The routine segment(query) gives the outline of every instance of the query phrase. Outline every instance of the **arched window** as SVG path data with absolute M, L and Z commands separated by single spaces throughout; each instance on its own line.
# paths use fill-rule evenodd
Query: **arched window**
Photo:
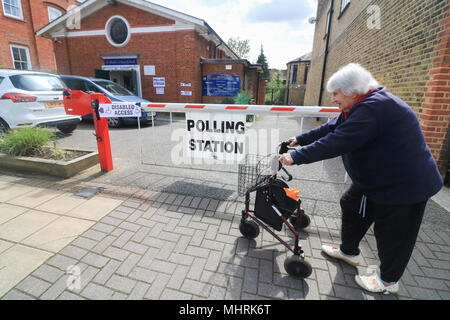
M 48 7 L 48 11 L 49 21 L 50 22 L 58 18 L 59 17 L 63 14 L 63 12 L 57 9 L 52 7 Z

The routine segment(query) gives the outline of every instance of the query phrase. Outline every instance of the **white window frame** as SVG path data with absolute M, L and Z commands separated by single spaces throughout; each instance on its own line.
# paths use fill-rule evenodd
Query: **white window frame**
M 24 19 L 23 17 L 22 0 L 16 0 L 18 5 L 17 7 L 19 10 L 19 16 L 14 15 L 6 12 L 5 7 L 5 0 L 2 0 L 2 3 L 3 13 L 5 16 L 13 18 L 22 20 Z M 9 3 L 8 5 L 10 5 Z
M 63 12 L 60 10 L 53 7 L 48 6 L 50 7 L 48 7 L 48 12 L 49 22 L 53 22 L 52 21 L 57 19 L 58 18 L 63 15 Z M 51 15 L 53 11 L 53 14 L 58 14 L 58 16 L 53 19 L 51 19 Z
M 118 15 L 115 15 L 108 19 L 106 23 L 105 28 L 106 37 L 109 43 L 113 46 L 119 48 L 123 47 L 127 45 L 131 37 L 131 30 L 130 25 L 127 20 L 123 17 Z M 121 44 L 118 44 L 113 41 L 110 36 L 110 27 L 112 22 L 117 19 L 121 20 L 126 24 L 128 32 L 126 40 Z
M 351 0 L 341 0 L 341 5 L 340 12 L 342 13 L 346 7 L 350 4 Z
M 14 58 L 13 48 L 24 49 L 26 53 L 26 55 L 27 61 L 26 61 L 28 68 L 27 70 L 32 70 L 32 67 L 30 55 L 29 48 L 25 46 L 10 44 L 12 60 L 13 68 L 17 70 L 24 70 L 22 69 L 17 69 L 15 68 L 15 64 L 16 60 Z M 22 60 L 21 60 L 20 62 L 26 62 Z

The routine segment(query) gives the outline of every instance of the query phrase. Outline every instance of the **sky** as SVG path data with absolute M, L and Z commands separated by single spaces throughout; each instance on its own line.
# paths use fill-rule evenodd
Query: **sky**
M 315 25 L 309 23 L 308 19 L 315 16 L 317 5 L 317 0 L 147 0 L 153 3 L 187 14 L 206 21 L 225 42 L 230 38 L 238 37 L 242 40 L 249 40 L 251 50 L 247 59 L 252 63 L 256 63 L 262 46 L 270 68 L 285 69 L 288 62 L 312 51 Z

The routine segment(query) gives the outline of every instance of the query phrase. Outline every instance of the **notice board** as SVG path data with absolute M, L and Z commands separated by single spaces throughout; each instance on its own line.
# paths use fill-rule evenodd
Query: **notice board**
M 241 76 L 236 76 L 224 74 L 216 74 L 214 75 L 203 76 L 202 87 L 203 88 L 202 92 L 203 96 L 212 96 L 229 97 L 233 97 L 237 95 L 240 91 L 241 87 Z

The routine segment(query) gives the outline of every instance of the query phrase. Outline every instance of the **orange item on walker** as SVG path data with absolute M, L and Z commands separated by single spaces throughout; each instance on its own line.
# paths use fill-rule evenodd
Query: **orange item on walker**
M 298 203 L 299 199 L 297 197 L 297 196 L 299 193 L 299 189 L 297 188 L 283 188 L 286 193 L 287 196 L 297 201 Z

